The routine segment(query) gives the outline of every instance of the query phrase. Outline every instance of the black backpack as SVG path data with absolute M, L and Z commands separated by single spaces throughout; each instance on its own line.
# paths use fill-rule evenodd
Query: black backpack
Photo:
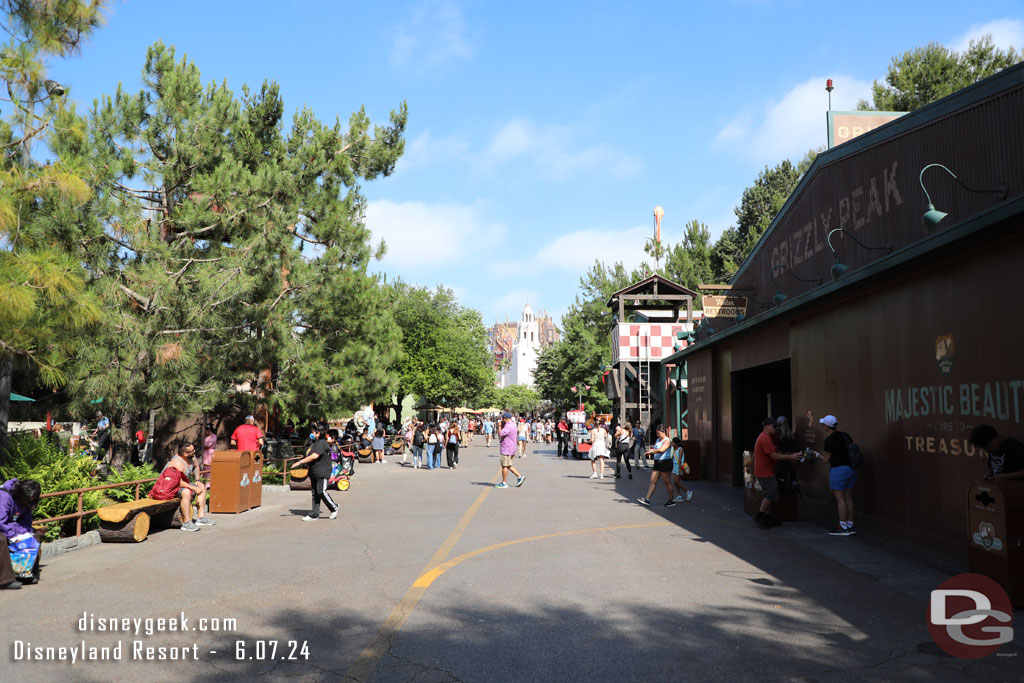
M 844 434 L 851 468 L 856 470 L 862 466 L 864 461 L 864 457 L 860 447 L 851 438 L 848 434 Z

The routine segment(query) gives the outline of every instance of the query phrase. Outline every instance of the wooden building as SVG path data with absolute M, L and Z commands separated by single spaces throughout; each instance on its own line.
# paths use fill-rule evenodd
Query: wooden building
M 799 442 L 820 449 L 825 436 L 818 419 L 832 413 L 867 456 L 854 491 L 857 512 L 945 542 L 967 543 L 966 492 L 971 481 L 985 475 L 986 457 L 968 442 L 972 427 L 988 422 L 1002 433 L 1024 438 L 1024 362 L 1021 355 L 1022 311 L 1018 295 L 1024 271 L 1024 67 L 1023 63 L 819 155 L 775 220 L 730 282 L 754 301 L 741 321 L 714 319 L 715 335 L 698 333 L 696 343 L 665 359 L 664 364 L 687 363 L 690 438 L 701 441 L 704 477 L 741 486 L 741 452 L 752 449 L 764 416 L 789 416 Z M 805 497 L 831 503 L 826 467 L 819 463 L 799 466 Z

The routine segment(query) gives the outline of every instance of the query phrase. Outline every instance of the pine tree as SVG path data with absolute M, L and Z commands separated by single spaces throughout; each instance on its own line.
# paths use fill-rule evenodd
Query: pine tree
M 390 368 L 399 337 L 391 318 L 392 306 L 376 279 L 365 271 L 370 258 L 382 252 L 384 245 L 371 250 L 359 182 L 390 173 L 403 149 L 402 134 L 407 116 L 404 102 L 387 125 L 373 128 L 362 109 L 347 124 L 323 125 L 308 107 L 297 111 L 286 134 L 278 85 L 268 81 L 255 93 L 244 86 L 238 99 L 225 83 L 203 85 L 198 67 L 186 58 L 177 61 L 174 49 L 157 42 L 146 52 L 142 90 L 132 95 L 121 88 L 96 102 L 87 116 L 67 111 L 53 146 L 61 162 L 91 170 L 89 180 L 94 196 L 89 205 L 63 227 L 68 244 L 77 244 L 91 275 L 91 288 L 104 303 L 104 319 L 92 342 L 78 357 L 72 386 L 78 407 L 98 398 L 106 399 L 114 424 L 114 466 L 125 460 L 129 435 L 150 409 L 169 417 L 212 410 L 230 393 L 245 390 L 288 407 L 313 405 L 327 412 L 357 405 L 395 382 Z
M 66 87 L 46 78 L 46 58 L 74 53 L 101 21 L 103 2 L 72 0 L 43 3 L 8 0 L 0 2 L 0 24 L 10 39 L 0 51 L 0 76 L 6 86 L 0 126 L 0 248 L 0 464 L 5 453 L 12 367 L 15 356 L 27 360 L 44 385 L 57 386 L 66 381 L 65 365 L 83 338 L 81 331 L 99 316 L 95 300 L 84 292 L 86 276 L 78 259 L 55 243 L 48 234 L 54 215 L 68 214 L 88 199 L 89 189 L 73 168 L 61 163 L 38 164 L 32 157 L 32 144 L 47 133 L 55 115 L 63 109 Z

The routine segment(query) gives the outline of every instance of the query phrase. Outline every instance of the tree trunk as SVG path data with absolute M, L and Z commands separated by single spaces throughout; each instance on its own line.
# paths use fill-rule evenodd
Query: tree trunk
M 131 412 L 123 411 L 117 417 L 117 427 L 111 429 L 111 451 L 109 463 L 111 467 L 120 470 L 125 463 L 129 461 L 131 453 L 131 445 L 134 438 L 134 433 L 132 427 L 137 423 Z
M 11 386 L 13 369 L 13 360 L 11 356 L 5 354 L 0 360 L 0 465 L 3 465 L 5 461 L 8 438 L 8 426 Z
M 406 394 L 404 393 L 397 393 L 396 396 L 395 412 L 396 414 L 396 424 L 401 425 L 403 416 L 402 412 L 402 408 Z
M 150 526 L 150 515 L 145 512 L 139 512 L 131 517 L 127 522 L 114 522 L 100 521 L 99 534 L 102 542 L 141 542 L 147 537 Z

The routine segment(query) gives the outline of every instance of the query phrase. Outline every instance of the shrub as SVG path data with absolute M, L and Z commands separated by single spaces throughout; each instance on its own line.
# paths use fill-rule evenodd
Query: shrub
M 105 483 L 110 484 L 122 482 L 128 482 L 143 479 L 152 479 L 158 476 L 158 473 L 151 464 L 147 464 L 139 466 L 127 463 L 122 466 L 121 471 L 113 470 L 107 475 Z M 112 501 L 123 502 L 135 500 L 135 485 L 131 484 L 124 487 L 108 489 L 100 492 Z M 139 491 L 139 497 L 145 497 L 152 488 L 155 482 L 140 484 Z

